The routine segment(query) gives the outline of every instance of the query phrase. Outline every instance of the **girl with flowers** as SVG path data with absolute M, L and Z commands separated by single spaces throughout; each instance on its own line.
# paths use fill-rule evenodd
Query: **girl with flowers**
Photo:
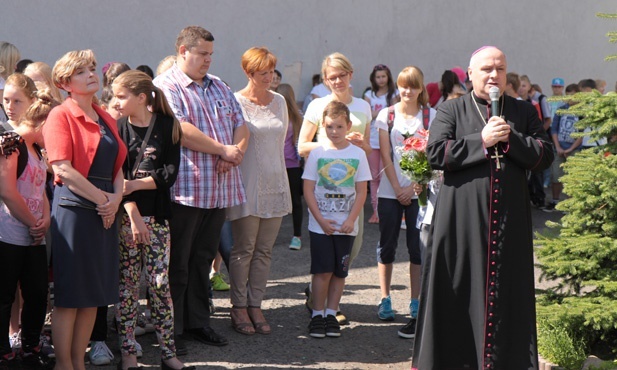
M 413 66 L 408 66 L 401 71 L 396 80 L 400 94 L 400 102 L 394 105 L 393 109 L 382 109 L 376 119 L 376 125 L 379 130 L 380 151 L 386 177 L 382 177 L 378 192 L 378 208 L 379 224 L 381 236 L 377 251 L 381 298 L 378 308 L 378 316 L 381 320 L 392 321 L 395 317 L 390 296 L 392 272 L 403 213 L 407 221 L 416 220 L 419 208 L 417 194 L 421 192 L 423 187 L 416 180 L 412 181 L 403 171 L 400 164 L 406 146 L 420 148 L 422 142 L 413 138 L 426 140 L 426 131 L 436 112 L 428 106 L 428 94 L 424 85 L 422 70 Z M 419 239 L 419 230 L 415 227 L 407 227 L 406 232 L 407 249 L 410 256 L 410 274 L 411 296 L 410 308 L 411 320 L 397 333 L 404 338 L 413 338 L 415 334 L 415 324 L 419 302 L 421 265 L 421 255 Z

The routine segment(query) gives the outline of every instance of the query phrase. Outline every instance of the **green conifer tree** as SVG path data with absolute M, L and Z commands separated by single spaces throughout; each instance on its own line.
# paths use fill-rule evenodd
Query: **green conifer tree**
M 566 111 L 581 118 L 575 126 L 581 131 L 573 136 L 583 136 L 582 130 L 590 128 L 592 132 L 586 132 L 592 139 L 609 138 L 608 144 L 592 149 L 583 150 L 568 159 L 564 165 L 565 176 L 561 180 L 568 198 L 557 205 L 557 209 L 565 213 L 558 223 L 548 223 L 550 229 L 542 235 L 538 235 L 538 245 L 536 252 L 543 277 L 557 282 L 557 286 L 542 293 L 538 298 L 538 325 L 559 325 L 566 328 L 574 341 L 585 344 L 587 353 L 606 354 L 617 352 L 617 144 L 617 93 L 613 92 L 603 95 L 595 91 L 590 93 L 577 93 L 571 99 L 577 102 Z M 609 32 L 608 36 L 611 42 L 617 42 L 617 32 Z M 604 18 L 617 18 L 617 14 L 597 14 Z M 617 59 L 616 54 L 606 59 Z

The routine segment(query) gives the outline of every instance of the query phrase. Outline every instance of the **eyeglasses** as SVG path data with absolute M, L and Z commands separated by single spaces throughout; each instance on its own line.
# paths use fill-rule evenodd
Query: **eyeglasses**
M 340 79 L 341 81 L 349 75 L 349 73 L 345 72 L 343 72 L 338 75 L 327 77 L 326 80 L 331 83 L 335 83 L 336 81 Z
M 373 70 L 376 71 L 378 71 L 389 70 L 389 69 L 386 65 L 382 64 L 379 64 L 375 66 Z

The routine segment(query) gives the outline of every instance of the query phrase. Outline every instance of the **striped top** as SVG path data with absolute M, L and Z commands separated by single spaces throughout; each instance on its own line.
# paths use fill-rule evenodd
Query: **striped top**
M 210 75 L 204 76 L 203 87 L 196 83 L 175 64 L 171 68 L 154 80 L 154 84 L 163 91 L 174 113 L 179 121 L 189 123 L 195 126 L 206 135 L 224 145 L 232 145 L 235 129 L 245 124 L 241 109 L 232 92 L 218 77 Z M 177 180 L 171 190 L 172 201 L 188 206 L 205 209 L 225 208 L 244 203 L 246 199 L 239 167 L 233 167 L 229 172 L 218 174 L 216 170 L 216 164 L 220 156 L 194 151 L 182 146 Z

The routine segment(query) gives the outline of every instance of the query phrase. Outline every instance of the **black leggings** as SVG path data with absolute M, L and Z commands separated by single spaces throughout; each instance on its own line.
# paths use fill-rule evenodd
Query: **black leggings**
M 33 246 L 21 246 L 0 242 L 0 301 L 0 334 L 0 356 L 11 352 L 8 336 L 11 311 L 11 307 L 15 298 L 16 289 L 19 281 L 22 293 L 23 303 L 21 314 L 21 336 L 23 349 L 27 351 L 39 345 L 40 336 L 44 323 L 47 305 L 48 280 L 46 250 L 45 245 Z
M 97 313 L 92 333 L 90 339 L 92 341 L 106 341 L 107 337 L 108 326 L 107 322 L 108 306 L 101 306 L 97 308 Z
M 290 189 L 292 205 L 293 235 L 300 237 L 301 233 L 303 217 L 302 198 L 302 192 L 303 184 L 302 177 L 303 169 L 299 167 L 287 168 L 287 172 Z

